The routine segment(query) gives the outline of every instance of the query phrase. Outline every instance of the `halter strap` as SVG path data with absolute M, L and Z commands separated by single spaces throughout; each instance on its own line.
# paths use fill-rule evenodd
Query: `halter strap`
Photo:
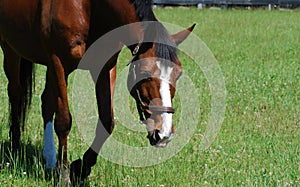
M 132 52 L 132 56 L 135 56 L 139 51 L 140 47 L 142 44 L 142 39 L 136 46 Z
M 145 105 L 140 96 L 139 90 L 137 88 L 136 91 L 138 98 L 140 106 L 140 108 L 143 112 L 146 111 L 151 114 L 154 113 L 173 113 L 171 114 L 175 113 L 175 109 L 173 107 L 161 106 Z
M 132 56 L 131 60 L 125 65 L 127 66 L 132 63 L 134 58 L 135 58 L 138 53 L 143 42 L 143 39 L 141 39 L 137 45 L 135 47 L 132 52 Z

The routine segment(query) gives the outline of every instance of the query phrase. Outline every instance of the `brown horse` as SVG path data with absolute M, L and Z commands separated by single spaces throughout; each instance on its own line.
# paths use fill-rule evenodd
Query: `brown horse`
M 119 51 L 106 62 L 99 75 L 93 75 L 96 85 L 96 92 L 99 116 L 102 126 L 98 126 L 97 130 L 107 131 L 107 135 L 98 138 L 98 131 L 93 144 L 85 153 L 82 160 L 77 160 L 72 163 L 70 176 L 75 180 L 83 180 L 90 174 L 91 168 L 96 163 L 96 159 L 101 146 L 112 132 L 114 127 L 113 112 L 112 108 L 113 104 L 112 98 L 116 76 L 116 64 L 119 52 L 122 46 L 120 43 L 127 45 L 134 56 L 131 66 L 128 80 L 137 84 L 129 84 L 129 90 L 137 102 L 137 106 L 141 119 L 146 121 L 150 144 L 158 146 L 165 146 L 174 131 L 172 121 L 172 101 L 175 91 L 175 83 L 181 72 L 181 65 L 176 55 L 176 46 L 186 38 L 193 29 L 193 26 L 174 35 L 170 36 L 161 24 L 155 27 L 146 27 L 140 22 L 147 21 L 153 21 L 159 23 L 152 12 L 150 0 L 104 0 L 100 1 L 92 0 L 0 0 L 0 42 L 4 55 L 4 68 L 8 81 L 8 94 L 11 107 L 10 116 L 10 134 L 13 149 L 18 149 L 20 138 L 20 126 L 24 126 L 26 111 L 30 103 L 33 74 L 33 62 L 47 66 L 46 83 L 42 96 L 42 114 L 45 130 L 43 155 L 46 161 L 46 169 L 52 169 L 56 167 L 66 169 L 68 165 L 67 152 L 67 137 L 70 131 L 72 120 L 69 108 L 67 92 L 67 81 L 69 74 L 76 69 L 86 50 L 100 37 L 112 30 L 121 26 L 132 23 L 139 23 L 131 27 L 125 38 L 136 45 L 131 45 L 121 40 L 109 44 Z M 53 138 L 53 120 L 55 113 L 54 128 L 59 140 L 58 157 L 56 162 L 56 153 Z M 151 37 L 153 41 L 143 42 L 144 37 Z M 144 77 L 142 81 L 136 79 L 136 77 Z

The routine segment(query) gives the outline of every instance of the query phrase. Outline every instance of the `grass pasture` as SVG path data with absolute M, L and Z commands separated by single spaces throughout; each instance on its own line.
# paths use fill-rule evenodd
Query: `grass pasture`
M 194 8 L 159 8 L 154 11 L 158 18 L 162 21 L 187 27 L 196 22 L 195 34 L 206 43 L 215 56 L 222 70 L 227 92 L 226 110 L 225 119 L 217 138 L 207 150 L 199 153 L 199 147 L 209 117 L 210 105 L 210 94 L 208 85 L 204 75 L 198 67 L 189 64 L 189 59 L 182 54 L 180 56 L 185 74 L 191 75 L 192 81 L 199 91 L 201 114 L 197 130 L 189 142 L 178 154 L 161 164 L 138 168 L 118 165 L 99 157 L 97 163 L 93 168 L 89 181 L 89 186 L 229 186 L 300 186 L 300 66 L 300 11 L 289 12 L 257 10 L 252 11 L 244 10 L 198 10 Z M 45 68 L 38 66 L 33 101 L 25 129 L 22 136 L 22 153 L 15 158 L 6 150 L 9 143 L 8 124 L 8 101 L 6 89 L 7 83 L 2 66 L 3 55 L 0 51 L 1 70 L 0 75 L 0 123 L 1 148 L 0 157 L 0 186 L 48 186 L 53 184 L 45 181 L 42 158 L 41 157 L 43 137 L 40 96 L 44 87 L 45 77 Z M 82 139 L 75 123 L 69 137 L 69 161 L 80 158 L 88 147 Z M 146 132 L 137 134 L 117 124 L 113 135 L 119 140 L 131 144 L 140 143 L 147 146 Z M 130 56 L 125 50 L 120 59 L 119 70 L 124 69 Z M 179 105 L 177 99 L 175 105 Z

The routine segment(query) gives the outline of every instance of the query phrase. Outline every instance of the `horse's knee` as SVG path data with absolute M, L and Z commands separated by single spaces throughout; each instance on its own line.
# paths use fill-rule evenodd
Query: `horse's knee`
M 60 137 L 67 137 L 70 131 L 72 122 L 72 118 L 70 112 L 68 111 L 64 111 L 66 112 L 60 112 L 56 114 L 55 121 L 55 126 L 54 126 L 56 134 Z

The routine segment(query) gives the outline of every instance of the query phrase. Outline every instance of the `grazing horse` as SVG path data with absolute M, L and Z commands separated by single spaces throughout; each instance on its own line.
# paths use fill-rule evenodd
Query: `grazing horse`
M 106 62 L 99 75 L 92 75 L 95 81 L 99 118 L 103 126 L 102 130 L 107 131 L 107 137 L 95 137 L 93 145 L 97 144 L 101 146 L 91 146 L 85 153 L 82 160 L 78 159 L 70 165 L 70 175 L 73 180 L 83 180 L 91 173 L 91 167 L 95 165 L 98 153 L 103 143 L 114 130 L 113 103 L 112 99 L 116 77 L 116 64 L 119 53 L 123 44 L 127 45 L 134 57 L 131 63 L 128 78 L 128 89 L 137 102 L 137 108 L 141 119 L 147 123 L 148 137 L 151 144 L 160 147 L 164 147 L 171 137 L 173 132 L 172 115 L 175 111 L 172 107 L 172 101 L 175 91 L 175 84 L 181 73 L 181 64 L 176 55 L 176 46 L 184 40 L 194 28 L 194 26 L 171 36 L 158 21 L 153 13 L 150 0 L 58 0 L 0 0 L 0 42 L 4 55 L 4 68 L 8 81 L 8 93 L 10 105 L 10 135 L 13 149 L 17 151 L 20 141 L 20 127 L 24 127 L 26 112 L 31 101 L 33 75 L 33 63 L 47 66 L 45 89 L 41 97 L 42 103 L 42 114 L 44 125 L 44 144 L 43 155 L 46 161 L 46 169 L 60 168 L 65 172 L 68 166 L 67 145 L 67 137 L 70 131 L 72 122 L 67 95 L 67 82 L 69 74 L 75 70 L 86 51 L 97 39 L 116 28 L 132 23 L 138 23 L 131 27 L 125 38 L 136 45 L 128 45 L 122 40 L 110 44 L 118 51 Z M 53 125 L 59 141 L 57 160 L 53 137 Z M 157 27 L 144 27 L 142 21 L 153 21 L 158 23 Z M 153 41 L 143 42 L 144 37 L 151 37 Z M 135 78 L 142 76 L 146 77 L 141 82 Z M 66 173 L 64 178 L 68 178 Z

